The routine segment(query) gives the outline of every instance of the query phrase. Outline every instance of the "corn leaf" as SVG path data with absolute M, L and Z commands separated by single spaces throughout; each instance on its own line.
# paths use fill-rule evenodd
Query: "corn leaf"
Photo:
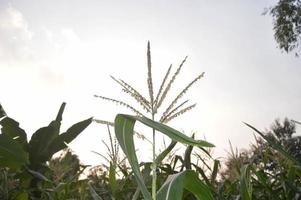
M 240 173 L 241 171 L 240 180 L 240 193 L 242 200 L 252 200 L 252 187 L 251 182 L 250 169 L 250 165 L 245 165 L 241 168 Z
M 142 175 L 140 171 L 133 138 L 134 132 L 134 125 L 137 120 L 146 125 L 157 130 L 170 137 L 172 140 L 180 142 L 185 144 L 199 146 L 213 147 L 214 145 L 205 141 L 199 140 L 195 140 L 172 128 L 160 123 L 156 122 L 145 117 L 140 117 L 128 115 L 118 114 L 115 119 L 115 133 L 119 143 L 122 149 L 127 157 L 130 164 L 134 173 L 137 183 L 145 199 L 148 200 L 152 199 L 150 194 L 144 182 Z
M 191 146 L 190 144 L 186 149 L 184 155 L 184 165 L 187 170 L 190 169 L 191 169 L 191 155 L 193 148 L 192 144 Z M 194 138 L 194 133 L 192 136 L 193 140 Z
M 220 161 L 218 160 L 214 160 L 214 164 L 213 169 L 211 176 L 211 182 L 213 185 L 216 180 L 217 175 L 218 173 L 218 169 L 220 165 Z
M 177 143 L 176 141 L 171 141 L 171 142 L 167 148 L 158 155 L 155 162 L 156 162 L 156 165 L 159 165 L 164 159 L 171 151 L 175 146 Z
M 115 177 L 116 171 L 116 166 L 111 162 L 110 161 L 109 176 L 109 186 L 110 186 L 113 197 L 116 198 L 116 191 L 117 187 L 116 182 L 116 175 Z
M 213 196 L 210 191 L 209 187 L 200 180 L 195 172 L 191 170 L 187 170 L 177 174 L 171 175 L 167 180 L 162 186 L 158 192 L 157 195 L 157 199 L 160 200 L 182 200 L 183 193 L 184 189 L 188 190 L 190 192 L 195 195 L 195 197 L 199 200 L 214 200 Z

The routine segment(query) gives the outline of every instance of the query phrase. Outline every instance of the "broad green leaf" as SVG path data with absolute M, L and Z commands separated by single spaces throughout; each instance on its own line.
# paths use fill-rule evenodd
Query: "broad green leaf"
M 22 148 L 20 144 L 13 139 L 8 136 L 4 134 L 0 134 L 0 166 L 4 167 L 8 167 L 12 169 L 17 169 L 21 167 L 24 164 L 28 163 L 28 155 Z
M 56 118 L 56 121 L 61 122 L 62 120 L 62 115 L 64 111 L 66 104 L 67 103 L 63 102 L 60 108 Z
M 134 128 L 135 120 L 131 118 L 126 118 L 126 116 L 121 115 L 117 115 L 115 119 L 115 131 L 116 137 L 120 145 L 128 159 L 134 173 L 138 186 L 140 189 L 143 195 L 146 200 L 150 200 L 152 199 L 150 194 L 147 189 L 147 188 L 144 183 L 143 178 L 140 172 L 139 167 L 139 166 L 136 154 L 135 149 L 133 137 L 134 133 Z
M 62 103 L 59 110 L 55 120 L 54 120 L 46 127 L 41 128 L 38 130 L 33 134 L 29 143 L 29 147 L 28 149 L 30 157 L 31 162 L 35 163 L 36 162 L 44 162 L 48 160 L 52 155 L 50 155 L 49 150 L 49 146 L 52 142 L 59 134 L 61 124 L 62 116 L 66 103 Z
M 252 126 L 246 123 L 243 123 L 252 129 L 262 137 L 266 140 L 271 147 L 279 152 L 283 157 L 288 159 L 295 163 L 300 167 L 301 167 L 301 161 L 295 158 L 288 152 L 283 148 L 283 146 L 277 143 L 270 138 L 268 137 L 264 134 Z
M 137 183 L 145 199 L 150 200 L 151 196 L 143 180 L 143 178 L 140 172 L 139 167 L 138 161 L 135 149 L 134 141 L 133 137 L 134 133 L 134 125 L 137 120 L 146 125 L 157 130 L 170 137 L 172 140 L 180 142 L 185 144 L 199 146 L 213 147 L 213 145 L 205 141 L 199 140 L 195 140 L 172 128 L 144 117 L 140 117 L 128 115 L 118 114 L 115 119 L 115 133 L 119 143 L 122 149 L 127 157 L 130 164 L 134 173 Z
M 0 105 L 0 118 L 4 117 L 5 115 L 6 117 L 6 114 L 1 104 Z
M 193 194 L 199 200 L 214 200 L 213 196 L 210 191 L 209 187 L 200 180 L 195 172 L 191 170 L 187 170 L 182 172 L 169 176 L 167 180 L 162 186 L 158 192 L 157 195 L 157 199 L 160 200 L 182 200 L 183 193 L 184 189 L 185 189 Z
M 152 128 L 153 128 L 169 137 L 173 140 L 181 143 L 184 144 L 202 147 L 215 147 L 214 145 L 206 141 L 202 140 L 196 140 L 192 138 L 187 136 L 179 131 L 176 130 L 164 124 L 157 122 L 145 117 L 132 116 L 128 115 L 121 115 L 129 119 L 137 120 L 146 125 Z
M 252 187 L 251 182 L 250 169 L 250 165 L 245 165 L 241 168 L 240 183 L 240 193 L 242 200 L 252 200 Z
M 11 137 L 12 138 L 16 138 L 15 141 L 19 142 L 22 146 L 27 143 L 27 136 L 25 132 L 22 128 L 19 127 L 19 123 L 13 119 L 8 117 L 6 117 L 0 121 L 0 125 L 2 126 L 1 131 L 2 133 L 7 135 Z
M 73 140 L 92 122 L 92 118 L 91 118 L 84 120 L 73 125 L 64 133 L 61 134 L 55 138 L 52 142 L 49 147 L 49 155 L 51 155 L 51 156 L 55 153 L 67 147 L 65 143 L 69 143 Z
M 31 163 L 37 163 L 44 162 L 48 160 L 48 158 L 45 154 L 47 153 L 48 149 L 48 148 L 51 143 L 56 137 L 59 131 L 58 129 L 59 125 L 56 121 L 52 121 L 47 127 L 43 127 L 37 130 L 32 136 L 28 146 L 28 150 L 30 158 Z

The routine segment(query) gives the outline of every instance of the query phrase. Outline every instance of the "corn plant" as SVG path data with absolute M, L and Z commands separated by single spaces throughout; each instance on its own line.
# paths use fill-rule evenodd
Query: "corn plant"
M 134 127 L 136 120 L 160 132 L 169 137 L 173 140 L 184 144 L 203 147 L 213 147 L 214 145 L 205 141 L 201 140 L 195 140 L 172 128 L 168 126 L 158 122 L 156 122 L 148 118 L 128 115 L 118 114 L 115 119 L 115 133 L 119 143 L 122 149 L 127 157 L 130 164 L 132 168 L 138 186 L 141 191 L 144 198 L 148 200 L 155 199 L 161 200 L 162 199 L 169 199 L 178 200 L 182 199 L 183 191 L 185 189 L 189 191 L 195 195 L 198 199 L 202 200 L 213 199 L 213 197 L 207 185 L 200 180 L 195 172 L 191 170 L 187 170 L 170 176 L 162 186 L 156 193 L 155 198 L 149 192 L 145 184 L 141 173 L 139 169 L 139 165 L 137 157 L 135 150 L 134 139 L 133 140 L 134 132 Z
M 131 185 L 128 181 L 129 177 L 128 167 L 125 161 L 126 159 L 127 158 L 120 154 L 120 147 L 116 138 L 115 136 L 113 139 L 113 136 L 110 130 L 110 126 L 107 126 L 109 137 L 109 143 L 108 143 L 103 140 L 102 141 L 107 150 L 106 155 L 98 152 L 93 151 L 93 153 L 95 153 L 100 156 L 105 160 L 105 163 L 92 169 L 93 178 L 98 178 L 97 171 L 99 169 L 102 171 L 108 172 L 108 174 L 104 174 L 104 177 L 100 177 L 106 179 L 108 182 L 110 195 L 110 199 L 121 199 L 121 195 L 118 192 L 123 190 L 125 192 L 125 186 Z M 117 177 L 120 172 L 121 174 L 120 176 L 122 181 L 118 181 Z M 95 180 L 94 182 L 93 180 L 94 184 L 98 184 Z M 125 194 L 121 194 L 124 196 L 125 196 Z M 107 184 L 102 184 L 105 185 Z M 118 188 L 117 186 L 118 183 Z
M 144 114 L 137 108 L 121 100 L 110 98 L 103 96 L 96 95 L 94 96 L 105 100 L 110 101 L 116 103 L 129 109 L 137 116 L 146 118 L 146 115 L 150 113 L 151 120 L 156 120 L 160 109 L 162 105 L 170 91 L 172 86 L 180 72 L 183 66 L 186 61 L 187 57 L 183 60 L 171 78 L 169 78 L 172 68 L 172 64 L 168 69 L 163 79 L 156 95 L 154 93 L 154 88 L 152 76 L 152 66 L 151 57 L 150 44 L 148 41 L 147 50 L 147 89 L 150 97 L 144 97 L 141 93 L 128 83 L 121 79 L 117 79 L 111 75 L 111 77 L 122 89 L 122 91 L 132 97 L 140 106 L 147 114 L 145 114 Z M 204 73 L 201 73 L 185 86 L 183 90 L 182 89 L 164 110 L 158 120 L 161 123 L 166 123 L 194 108 L 196 104 L 187 105 L 189 101 L 187 100 L 178 103 L 184 97 L 186 93 L 191 87 L 193 85 L 204 76 Z M 153 160 L 152 165 L 152 198 L 156 200 L 156 185 L 157 179 L 156 172 L 158 163 L 156 161 L 156 130 L 157 129 L 153 128 L 152 141 L 152 156 Z M 172 149 L 175 145 L 175 141 L 172 141 L 165 152 L 157 157 L 164 158 Z M 101 120 L 95 120 L 96 122 L 114 126 L 114 122 L 112 122 Z M 145 139 L 145 136 L 136 132 L 135 133 L 141 138 Z

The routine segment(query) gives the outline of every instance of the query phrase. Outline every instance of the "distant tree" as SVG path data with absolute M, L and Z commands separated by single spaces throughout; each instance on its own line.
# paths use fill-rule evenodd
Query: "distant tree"
M 296 56 L 298 56 L 298 51 L 301 51 L 300 47 L 301 41 L 301 0 L 279 0 L 277 4 L 266 11 L 268 13 L 273 17 L 273 22 L 274 36 L 278 44 L 280 49 L 288 53 L 295 51 Z
M 296 129 L 295 123 L 287 118 L 285 118 L 282 122 L 278 119 L 276 119 L 269 129 L 265 134 L 275 141 L 283 146 L 290 154 L 296 158 L 301 160 L 301 153 L 300 149 L 301 141 L 301 137 L 295 135 Z M 283 158 L 267 144 L 265 140 L 257 138 L 257 144 L 252 146 L 251 150 L 252 156 L 251 158 L 257 165 L 264 166 L 265 170 L 269 170 L 275 173 L 279 171 L 279 162 L 282 162 Z
M 239 175 L 239 169 L 245 164 L 249 163 L 253 163 L 260 169 L 267 171 L 272 174 L 277 174 L 282 171 L 285 170 L 285 166 L 283 166 L 283 160 L 285 159 L 269 146 L 269 144 L 264 140 L 260 138 L 256 138 L 256 143 L 251 145 L 250 149 L 239 151 L 241 152 L 236 151 L 234 152 L 232 146 L 230 155 L 225 162 L 225 168 L 221 175 L 226 178 L 233 180 L 237 179 Z M 301 136 L 295 136 L 296 130 L 295 123 L 289 119 L 285 118 L 282 122 L 278 119 L 275 120 L 270 129 L 265 132 L 265 134 L 275 141 L 283 146 L 291 155 L 300 160 L 301 160 Z

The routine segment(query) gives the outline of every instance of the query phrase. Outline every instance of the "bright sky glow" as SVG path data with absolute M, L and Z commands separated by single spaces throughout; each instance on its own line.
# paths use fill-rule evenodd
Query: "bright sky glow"
M 193 131 L 197 131 L 199 139 L 205 137 L 217 146 L 215 150 L 216 155 L 224 155 L 229 146 L 228 140 L 240 148 L 246 148 L 253 139 L 252 131 L 241 123 L 247 122 L 262 130 L 268 127 L 274 119 L 287 117 L 301 121 L 301 109 L 300 76 L 301 72 L 300 59 L 280 52 L 273 38 L 271 17 L 262 15 L 264 8 L 274 5 L 275 1 L 270 0 L 266 1 L 214 1 L 200 0 L 182 1 L 178 0 L 154 1 L 141 0 L 137 1 L 59 0 L 48 1 L 0 0 L 0 101 L 9 115 L 19 121 L 21 127 L 31 134 L 40 127 L 48 124 L 55 116 L 62 102 L 66 100 L 67 106 L 64 114 L 63 129 L 78 121 L 92 116 L 99 119 L 113 120 L 115 115 L 126 110 L 93 97 L 96 94 L 121 99 L 127 102 L 131 101 L 110 78 L 110 74 L 125 80 L 147 95 L 146 74 L 146 41 L 151 41 L 154 82 L 156 91 L 170 63 L 176 68 L 185 56 L 189 57 L 173 89 L 172 97 L 196 76 L 205 71 L 205 77 L 188 92 L 187 97 L 198 104 L 196 109 L 178 118 L 170 125 L 189 134 Z M 98 124 L 93 124 L 72 143 L 71 147 L 85 164 L 99 164 L 101 159 L 93 154 L 92 150 L 105 153 L 101 140 L 107 140 L 107 128 Z

